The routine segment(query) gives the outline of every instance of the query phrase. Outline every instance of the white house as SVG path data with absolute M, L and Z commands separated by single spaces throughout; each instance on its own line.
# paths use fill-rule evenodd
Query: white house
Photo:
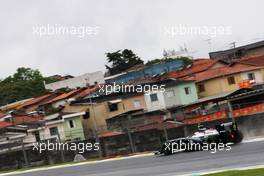
M 45 84 L 45 89 L 54 91 L 58 89 L 64 88 L 68 88 L 73 89 L 80 87 L 85 87 L 88 85 L 93 86 L 91 85 L 101 84 L 105 83 L 104 79 L 104 75 L 102 71 L 96 71 L 98 72 L 87 73 L 80 76 L 64 80 L 48 84 Z

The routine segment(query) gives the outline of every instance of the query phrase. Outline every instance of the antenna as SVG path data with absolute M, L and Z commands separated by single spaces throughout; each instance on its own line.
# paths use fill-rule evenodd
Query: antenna
M 164 48 L 163 52 L 163 56 L 165 56 L 165 58 L 168 57 L 176 57 L 183 56 L 193 58 L 190 54 L 198 52 L 196 51 L 189 51 L 189 49 L 188 49 L 186 44 L 184 43 L 183 45 L 179 45 L 179 50 L 171 49 L 173 50 L 165 50 Z
M 236 48 L 236 42 L 232 42 L 228 45 L 232 46 L 229 48 Z
M 211 53 L 212 49 L 212 39 L 211 38 L 204 40 L 204 41 L 208 43 L 209 47 L 209 50 Z
M 166 57 L 164 58 L 168 57 L 168 53 L 164 48 L 163 53 L 163 57 Z
M 188 50 L 186 44 L 184 42 L 184 51 L 187 55 L 188 54 Z

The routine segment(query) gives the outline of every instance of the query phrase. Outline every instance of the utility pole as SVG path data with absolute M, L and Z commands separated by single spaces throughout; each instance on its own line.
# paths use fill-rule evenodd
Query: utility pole
M 98 131 L 96 120 L 95 113 L 93 105 L 92 98 L 90 97 L 89 99 L 91 108 L 92 110 L 93 118 L 92 122 L 93 120 L 93 126 L 94 126 L 93 130 L 94 136 L 96 140 L 96 143 L 99 143 L 100 146 L 98 151 L 99 153 L 99 157 L 102 157 L 103 156 L 102 153 L 100 139 L 98 136 L 97 130 Z
M 166 125 L 166 121 L 164 122 L 163 123 L 163 128 L 166 141 L 170 140 L 169 139 Z M 165 109 L 165 113 L 167 113 L 165 115 L 166 119 L 171 119 L 171 112 L 169 110 Z
M 227 102 L 228 106 L 228 118 L 231 118 L 233 123 L 235 123 L 235 120 L 233 116 L 233 109 L 230 101 Z
M 65 162 L 64 151 L 62 148 L 60 151 L 61 157 L 61 161 L 64 162 Z M 57 134 L 59 144 L 60 146 L 61 142 L 60 134 Z
M 132 152 L 133 153 L 135 153 L 135 149 L 132 136 L 130 129 L 130 126 L 131 114 L 128 114 L 128 121 L 127 130 L 130 144 Z
M 204 40 L 204 41 L 208 43 L 209 47 L 209 50 L 211 53 L 212 49 L 212 39 L 211 38 Z
M 101 158 L 103 156 L 102 153 L 100 139 L 99 139 L 97 131 L 98 131 L 96 120 L 95 113 L 94 109 L 91 94 L 89 98 L 89 103 L 91 107 L 93 116 L 93 121 L 92 119 L 93 123 L 93 134 L 95 138 L 97 144 L 98 142 L 100 146 L 98 151 L 99 153 L 99 157 Z M 85 78 L 86 84 L 86 86 L 89 85 L 88 78 Z
M 184 137 L 187 137 L 188 135 L 187 125 L 185 121 L 186 120 L 186 116 L 183 109 L 184 108 L 180 108 L 180 114 L 181 114 L 183 118 L 183 122 L 182 123 L 183 127 Z M 174 119 L 175 123 L 178 122 L 176 120 L 176 116 Z
M 163 128 L 166 141 L 168 141 L 169 140 L 166 126 L 166 122 L 164 123 L 163 124 Z
M 28 159 L 25 148 L 23 140 L 23 138 L 21 138 L 22 149 L 25 162 L 27 168 L 28 166 L 29 168 L 29 163 Z

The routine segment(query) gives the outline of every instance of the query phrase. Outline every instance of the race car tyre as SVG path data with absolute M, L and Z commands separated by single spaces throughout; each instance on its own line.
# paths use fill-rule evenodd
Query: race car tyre
M 167 155 L 171 155 L 172 153 L 172 151 L 170 150 L 164 150 L 164 154 Z
M 243 138 L 243 135 L 241 131 L 238 131 L 234 133 L 234 143 L 238 143 L 242 142 Z

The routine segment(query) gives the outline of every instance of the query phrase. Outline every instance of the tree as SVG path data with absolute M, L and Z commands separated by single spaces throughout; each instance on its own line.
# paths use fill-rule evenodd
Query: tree
M 132 52 L 134 51 L 127 49 L 123 49 L 125 50 L 119 50 L 115 52 L 111 53 L 106 53 L 107 61 L 112 65 L 110 66 L 106 65 L 105 64 L 106 68 L 110 74 L 111 75 L 117 74 L 122 72 L 133 66 L 137 65 L 138 64 L 142 64 L 144 63 L 137 55 Z
M 42 75 L 41 74 L 38 70 L 34 70 L 29 68 L 20 67 L 22 68 L 18 68 L 16 73 L 13 75 L 13 79 L 16 81 L 23 81 L 34 80 L 43 79 Z
M 188 57 L 180 56 L 176 58 L 169 58 L 155 59 L 151 60 L 146 63 L 147 66 L 159 63 L 165 62 L 169 62 L 177 60 L 179 60 L 183 61 L 184 66 L 185 65 L 188 65 L 192 63 L 192 60 Z
M 34 70 L 29 68 L 27 68 L 22 67 L 17 69 L 16 73 L 11 76 L 9 76 L 0 82 L 0 105 L 3 105 L 21 100 L 38 96 L 42 95 L 46 93 L 43 82 L 45 79 L 38 70 Z

